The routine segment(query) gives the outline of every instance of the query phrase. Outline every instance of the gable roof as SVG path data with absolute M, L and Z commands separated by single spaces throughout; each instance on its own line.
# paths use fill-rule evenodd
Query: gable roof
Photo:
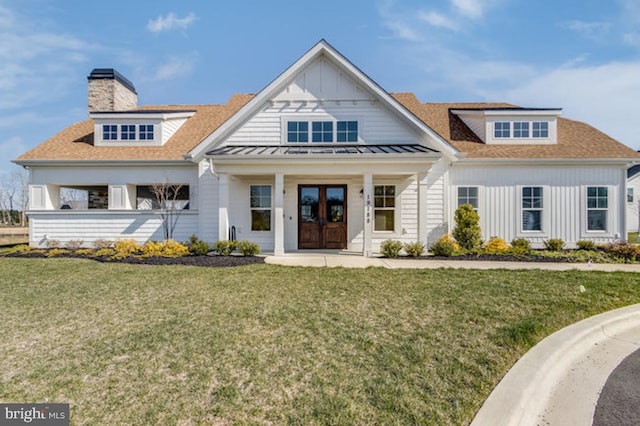
M 515 105 L 504 103 L 422 103 L 411 93 L 392 94 L 400 102 L 422 120 L 426 122 L 446 140 L 457 149 L 465 154 L 465 158 L 472 159 L 619 159 L 640 160 L 640 154 L 591 126 L 585 123 L 560 117 L 557 118 L 558 132 L 558 140 L 556 145 L 524 145 L 512 144 L 490 145 L 483 143 L 477 135 L 468 128 L 460 118 L 450 111 L 458 109 L 490 109 L 521 108 Z
M 430 136 L 430 141 L 435 144 L 435 149 L 454 161 L 458 153 L 457 150 L 428 125 L 424 120 L 420 120 L 373 80 L 327 42 L 322 39 L 293 64 L 289 67 L 238 111 L 234 117 L 216 130 L 200 144 L 187 155 L 195 159 L 202 158 L 206 152 L 216 148 L 223 140 L 249 117 L 258 112 L 263 105 L 292 82 L 302 69 L 316 59 L 322 56 L 328 58 L 335 65 L 364 86 L 385 106 L 399 115 L 403 120 L 422 134 Z
M 194 147 L 223 123 L 251 99 L 254 95 L 233 95 L 225 105 L 179 105 L 147 106 L 128 111 L 127 113 L 139 111 L 162 111 L 191 110 L 195 112 L 163 146 L 93 146 L 94 128 L 94 121 L 90 119 L 85 121 L 73 124 L 31 150 L 17 158 L 15 162 L 19 164 L 26 164 L 37 161 L 184 161 L 184 154 Z

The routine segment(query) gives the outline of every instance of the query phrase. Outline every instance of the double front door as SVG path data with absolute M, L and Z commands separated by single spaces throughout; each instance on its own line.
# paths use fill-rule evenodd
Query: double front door
M 347 190 L 346 185 L 298 185 L 298 221 L 299 225 L 298 240 L 298 248 L 303 249 L 347 249 Z

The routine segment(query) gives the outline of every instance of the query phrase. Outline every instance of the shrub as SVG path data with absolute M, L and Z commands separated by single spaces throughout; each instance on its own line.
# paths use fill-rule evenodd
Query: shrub
M 484 244 L 483 248 L 486 253 L 491 254 L 500 254 L 507 253 L 510 248 L 507 242 L 501 238 L 494 236 L 488 241 Z
M 189 248 L 185 245 L 172 239 L 167 239 L 162 244 L 162 256 L 167 257 L 177 257 L 188 256 L 190 253 Z
M 479 224 L 479 217 L 470 204 L 463 204 L 455 211 L 455 219 L 456 225 L 453 230 L 452 235 L 462 248 L 469 251 L 476 251 L 481 248 L 482 241 L 481 230 Z
M 89 248 L 85 248 L 83 249 L 79 249 L 75 251 L 75 254 L 81 256 L 90 256 L 94 254 L 94 249 Z
M 45 253 L 45 257 L 53 257 L 62 255 L 70 253 L 71 251 L 67 249 L 58 248 L 55 248 L 51 249 Z
M 438 256 L 442 256 L 449 257 L 454 255 L 460 251 L 460 246 L 449 234 L 445 234 L 432 245 L 430 249 L 433 255 Z
M 57 248 L 61 246 L 61 242 L 59 240 L 53 239 L 46 239 L 44 244 L 46 248 Z
M 632 245 L 625 241 L 606 244 L 602 249 L 607 253 L 615 257 L 627 260 L 634 261 L 639 260 L 640 254 L 640 246 Z
M 93 248 L 98 249 L 112 248 L 114 244 L 113 241 L 102 239 L 97 239 L 99 240 L 94 240 L 92 244 Z
M 404 249 L 408 256 L 412 257 L 416 257 L 421 256 L 424 252 L 426 248 L 425 244 L 419 241 L 414 241 L 416 242 L 408 242 L 404 244 Z
M 116 250 L 112 248 L 109 247 L 105 248 L 96 249 L 94 252 L 92 256 L 95 257 L 100 257 L 109 256 L 107 257 L 113 256 L 116 254 Z
M 78 250 L 82 245 L 84 241 L 82 240 L 69 240 L 65 245 L 66 248 L 72 250 Z
M 149 257 L 162 256 L 163 246 L 162 242 L 156 241 L 149 241 L 143 245 L 142 252 L 143 256 Z
M 594 250 L 596 249 L 596 245 L 594 241 L 588 240 L 580 240 L 575 244 L 577 244 L 577 248 L 580 250 Z
M 214 243 L 214 249 L 219 255 L 226 256 L 230 255 L 236 248 L 238 244 L 234 241 L 228 240 L 219 240 Z
M 9 253 L 26 253 L 30 252 L 34 249 L 33 248 L 26 244 L 21 244 L 10 248 L 6 251 Z
M 511 241 L 511 252 L 515 254 L 529 254 L 531 251 L 531 245 L 528 239 L 522 238 L 516 238 Z
M 211 251 L 211 247 L 210 244 L 197 238 L 195 235 L 192 235 L 189 240 L 189 250 L 192 254 L 197 255 L 205 255 Z
M 398 241 L 390 240 L 386 240 L 381 243 L 380 247 L 380 251 L 383 257 L 392 258 L 398 257 L 403 247 L 402 242 Z
M 122 258 L 130 256 L 142 252 L 142 247 L 135 240 L 131 239 L 126 239 L 124 240 L 118 240 L 114 243 L 114 247 L 115 253 L 114 257 L 118 258 Z
M 565 243 L 562 239 L 556 238 L 554 239 L 549 239 L 544 241 L 544 245 L 547 250 L 552 251 L 560 251 L 564 248 L 565 244 Z
M 237 246 L 238 251 L 244 256 L 254 256 L 260 253 L 261 250 L 260 247 L 257 243 L 251 242 L 247 240 L 243 240 L 238 243 Z

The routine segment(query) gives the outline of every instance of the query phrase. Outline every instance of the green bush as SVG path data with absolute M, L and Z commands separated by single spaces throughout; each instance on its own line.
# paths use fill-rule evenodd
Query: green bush
M 229 240 L 219 240 L 214 243 L 214 249 L 219 255 L 226 256 L 230 255 L 237 247 L 237 242 Z
M 436 256 L 441 256 L 448 257 L 452 256 L 456 254 L 460 251 L 460 246 L 449 234 L 445 234 L 432 245 L 430 249 L 431 253 Z
M 494 236 L 488 241 L 484 244 L 483 249 L 485 253 L 490 254 L 502 254 L 507 253 L 510 249 L 509 245 L 504 239 Z
M 553 251 L 562 251 L 565 245 L 565 243 L 562 239 L 556 238 L 554 239 L 549 239 L 544 241 L 544 245 L 546 249 L 546 250 Z
M 588 240 L 580 240 L 575 244 L 577 244 L 577 248 L 580 250 L 595 250 L 596 248 L 596 244 L 594 241 Z
M 238 242 L 237 246 L 237 250 L 244 256 L 254 256 L 260 253 L 261 250 L 258 244 L 247 240 L 243 240 Z
M 189 240 L 189 249 L 192 254 L 197 255 L 205 255 L 211 251 L 211 247 L 210 244 L 197 238 L 195 235 L 192 235 Z
M 383 257 L 392 258 L 398 257 L 403 247 L 402 242 L 398 241 L 390 240 L 386 240 L 381 243 L 380 247 L 380 251 Z
M 414 241 L 416 242 L 408 242 L 404 244 L 404 249 L 408 256 L 412 257 L 416 257 L 420 256 L 424 253 L 426 248 L 425 244 L 419 241 Z
M 532 249 L 529 240 L 522 238 L 516 238 L 511 241 L 511 252 L 515 254 L 520 254 L 525 255 L 530 253 Z
M 461 248 L 471 252 L 479 250 L 482 244 L 481 230 L 479 224 L 479 217 L 470 204 L 463 204 L 455 211 L 455 219 L 456 225 L 453 230 L 452 234 L 454 239 L 457 241 Z

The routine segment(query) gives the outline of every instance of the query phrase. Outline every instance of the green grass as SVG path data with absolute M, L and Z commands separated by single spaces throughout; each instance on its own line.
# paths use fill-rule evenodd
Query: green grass
M 267 265 L 216 269 L 196 267 L 107 264 L 75 259 L 0 259 L 0 402 L 70 402 L 72 424 L 402 424 L 453 425 L 468 424 L 498 381 L 527 349 L 555 330 L 592 315 L 640 301 L 639 274 L 623 273 L 522 271 L 339 269 L 290 268 Z

